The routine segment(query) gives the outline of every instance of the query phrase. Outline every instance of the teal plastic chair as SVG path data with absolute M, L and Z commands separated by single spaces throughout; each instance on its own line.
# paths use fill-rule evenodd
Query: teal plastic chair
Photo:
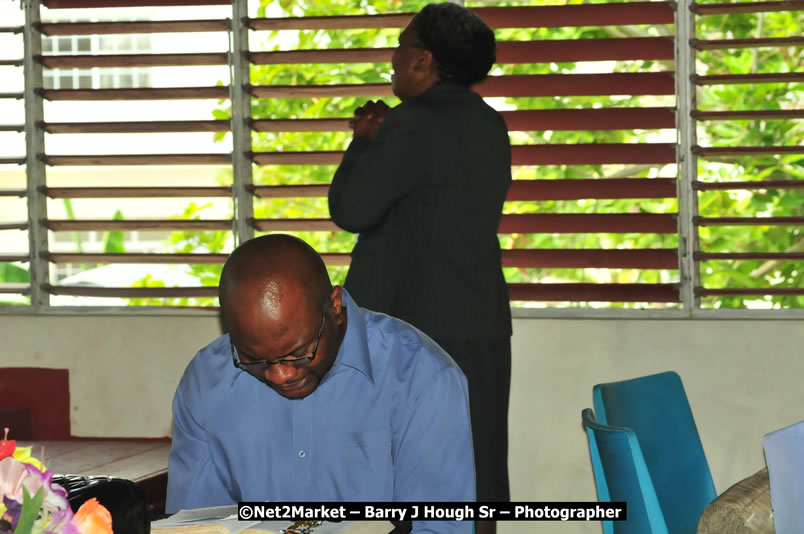
M 705 508 L 717 496 L 693 415 L 681 379 L 676 372 L 668 372 L 621 381 L 596 385 L 593 389 L 594 408 L 598 424 L 614 427 L 625 427 L 633 432 L 648 471 L 669 534 L 695 534 L 699 520 Z
M 627 502 L 627 521 L 602 521 L 604 534 L 669 534 L 653 484 L 637 438 L 634 432 L 627 428 L 607 426 L 596 422 L 593 411 L 589 408 L 582 410 L 582 422 L 587 434 L 599 502 Z

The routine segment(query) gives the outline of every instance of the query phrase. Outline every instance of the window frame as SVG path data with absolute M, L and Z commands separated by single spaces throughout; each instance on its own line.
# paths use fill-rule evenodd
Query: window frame
M 708 309 L 700 307 L 700 281 L 696 219 L 698 215 L 696 182 L 699 145 L 696 137 L 695 66 L 695 13 L 693 1 L 681 0 L 678 4 L 675 27 L 676 158 L 678 169 L 677 183 L 680 292 L 681 308 L 672 310 L 595 308 L 533 308 L 511 307 L 514 317 L 621 318 L 798 318 L 804 317 L 803 309 Z M 39 155 L 44 153 L 44 131 L 38 125 L 44 121 L 43 98 L 38 88 L 43 86 L 43 67 L 36 59 L 42 52 L 42 36 L 36 29 L 39 25 L 39 0 L 33 0 L 25 4 L 24 46 L 26 160 L 30 280 L 31 307 L 0 308 L 0 313 L 93 313 L 101 310 L 93 307 L 49 307 L 46 284 L 49 279 L 48 229 L 43 223 L 47 218 L 46 196 L 41 193 L 46 188 L 45 163 Z M 248 83 L 230 83 L 227 89 L 232 106 L 231 129 L 233 141 L 231 158 L 234 180 L 231 190 L 234 205 L 233 230 L 236 244 L 253 237 L 255 233 L 253 202 L 255 198 L 252 167 L 254 163 L 251 142 L 251 100 Z M 228 20 L 230 48 L 227 57 L 232 80 L 249 80 L 249 38 L 249 22 L 247 0 L 235 0 L 232 4 L 232 19 Z M 207 310 L 169 309 L 154 307 L 127 307 L 113 309 L 114 313 L 205 314 Z M 246 21 L 242 25 L 231 21 Z

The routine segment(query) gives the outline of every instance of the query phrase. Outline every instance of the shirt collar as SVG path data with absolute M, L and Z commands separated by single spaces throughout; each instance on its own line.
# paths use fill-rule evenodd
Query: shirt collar
M 347 329 L 332 368 L 329 374 L 336 374 L 342 367 L 354 369 L 365 375 L 373 384 L 374 380 L 371 363 L 364 312 L 354 301 L 346 290 L 342 287 L 342 304 L 345 308 L 347 319 Z

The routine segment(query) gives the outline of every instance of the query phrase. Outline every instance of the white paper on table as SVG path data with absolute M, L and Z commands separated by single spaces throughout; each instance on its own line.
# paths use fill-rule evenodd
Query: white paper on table
M 764 435 L 764 450 L 769 476 L 771 500 L 775 530 L 776 534 L 801 534 L 804 530 L 804 420 L 797 423 L 773 432 Z

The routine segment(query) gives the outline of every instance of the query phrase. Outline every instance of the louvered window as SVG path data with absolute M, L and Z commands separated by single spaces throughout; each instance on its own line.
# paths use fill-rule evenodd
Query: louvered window
M 14 45 L 0 67 L 15 71 L 19 87 L 0 88 L 1 98 L 27 110 L 2 126 L 1 134 L 15 137 L 16 154 L 0 154 L 0 202 L 11 207 L 0 214 L 0 291 L 35 310 L 74 305 L 214 307 L 218 272 L 227 254 L 240 241 L 269 231 L 297 233 L 322 252 L 336 282 L 344 278 L 354 237 L 331 223 L 326 206 L 327 186 L 350 137 L 346 121 L 352 109 L 368 98 L 397 103 L 390 90 L 390 58 L 398 33 L 425 2 L 407 2 L 395 13 L 373 13 L 370 8 L 320 6 L 321 13 L 274 12 L 247 1 L 43 0 L 30 2 L 26 18 L 0 30 Z M 761 24 L 763 13 L 797 15 L 801 2 L 679 4 L 667 2 L 494 6 L 466 2 L 498 35 L 498 65 L 476 90 L 505 116 L 513 143 L 513 181 L 499 231 L 504 266 L 514 308 L 635 308 L 676 315 L 704 314 L 707 308 L 802 308 L 802 204 L 800 72 L 776 72 L 705 72 L 705 54 L 727 54 L 737 66 L 742 50 L 763 50 L 800 58 L 802 38 Z M 745 147 L 708 124 L 746 125 L 760 129 L 769 121 L 790 126 L 790 137 L 782 143 Z M 778 109 L 742 109 L 738 101 L 724 109 L 716 88 L 736 84 L 748 92 L 779 91 Z M 757 25 L 756 38 L 734 40 L 703 19 L 749 14 Z M 749 227 L 755 231 L 723 233 L 712 228 Z M 729 213 L 729 207 L 750 205 L 752 214 Z M 757 243 L 765 234 L 778 250 Z M 769 202 L 747 200 L 772 195 Z M 757 263 L 746 275 L 745 262 Z M 766 159 L 760 166 L 745 158 Z

